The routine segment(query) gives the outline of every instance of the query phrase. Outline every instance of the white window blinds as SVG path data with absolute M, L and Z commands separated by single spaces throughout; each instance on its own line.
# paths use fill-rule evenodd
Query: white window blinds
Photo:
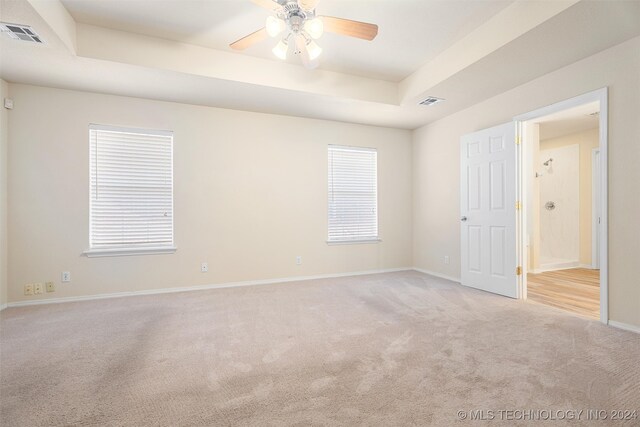
M 375 149 L 369 148 L 350 147 L 330 145 L 328 149 L 329 162 L 328 187 L 329 198 L 328 209 L 328 221 L 329 225 L 328 242 L 342 242 L 374 240 L 378 239 L 377 186 L 377 153 Z
M 90 125 L 90 250 L 163 248 L 173 246 L 173 174 L 172 159 L 173 137 L 171 132 L 124 129 L 104 126 Z

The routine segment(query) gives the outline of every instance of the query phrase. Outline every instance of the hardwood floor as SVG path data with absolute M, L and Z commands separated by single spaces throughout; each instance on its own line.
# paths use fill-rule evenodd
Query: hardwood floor
M 553 271 L 536 274 L 528 274 L 528 300 L 552 306 L 595 319 L 599 319 L 599 302 L 600 298 L 599 279 L 599 270 L 578 268 L 572 269 Z

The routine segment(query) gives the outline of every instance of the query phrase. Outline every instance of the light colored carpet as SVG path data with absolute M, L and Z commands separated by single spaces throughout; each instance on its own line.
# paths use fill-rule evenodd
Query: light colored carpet
M 640 336 L 543 306 L 503 298 L 415 272 L 396 273 L 261 286 L 212 290 L 8 309 L 1 313 L 0 360 L 2 426 L 119 425 L 136 426 L 159 425 L 183 426 L 200 425 L 479 425 L 469 420 L 458 421 L 458 410 L 640 410 Z M 517 425 L 498 418 L 489 425 Z M 639 425 L 639 421 L 615 424 Z

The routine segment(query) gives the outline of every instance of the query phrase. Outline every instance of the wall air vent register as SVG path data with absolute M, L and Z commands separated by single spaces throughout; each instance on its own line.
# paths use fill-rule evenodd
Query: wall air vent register
M 432 97 L 428 97 L 419 103 L 419 105 L 427 106 L 431 106 L 433 105 L 444 101 L 444 99 L 430 96 Z
M 6 23 L 0 22 L 0 31 L 5 34 L 11 38 L 16 40 L 20 40 L 42 44 L 43 42 L 39 35 L 34 31 L 32 27 L 26 25 Z

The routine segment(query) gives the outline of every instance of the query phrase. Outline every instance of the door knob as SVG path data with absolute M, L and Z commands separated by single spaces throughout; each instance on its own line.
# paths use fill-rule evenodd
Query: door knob
M 462 216 L 461 219 L 461 221 L 465 222 L 465 220 L 466 222 L 468 218 L 466 216 Z

